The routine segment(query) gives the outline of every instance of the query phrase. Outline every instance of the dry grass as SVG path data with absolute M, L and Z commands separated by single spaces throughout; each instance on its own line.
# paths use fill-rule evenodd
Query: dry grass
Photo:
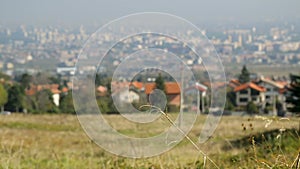
M 131 159 L 114 156 L 104 151 L 91 141 L 82 130 L 76 116 L 68 115 L 25 115 L 16 114 L 9 116 L 0 116 L 0 168 L 75 168 L 201 168 L 203 165 L 203 156 L 185 139 L 180 144 L 170 151 L 157 157 L 142 159 Z M 212 160 L 217 163 L 220 168 L 267 168 L 267 166 L 273 166 L 273 168 L 290 168 L 298 154 L 300 146 L 300 140 L 299 136 L 295 138 L 283 137 L 279 139 L 283 146 L 286 139 L 287 144 L 279 149 L 274 149 L 268 148 L 264 150 L 265 145 L 277 144 L 277 142 L 266 142 L 266 144 L 259 145 L 254 142 L 250 142 L 248 147 L 238 148 L 233 146 L 231 141 L 253 135 L 265 131 L 275 129 L 289 129 L 294 128 L 298 129 L 299 125 L 299 118 L 291 118 L 288 120 L 282 120 L 275 118 L 271 124 L 266 128 L 267 119 L 248 117 L 227 116 L 222 118 L 213 136 L 205 144 L 197 144 L 203 152 L 207 153 Z M 124 120 L 118 115 L 104 116 L 114 128 L 129 135 L 144 137 L 154 135 L 163 131 L 165 127 L 171 126 L 162 116 L 155 124 L 155 128 L 151 125 L 137 125 Z M 192 131 L 188 135 L 192 140 L 196 141 L 201 131 L 201 127 L 206 117 L 201 115 L 197 119 Z M 212 164 L 207 161 L 206 168 L 213 168 Z M 224 146 L 232 146 L 232 149 L 224 150 Z

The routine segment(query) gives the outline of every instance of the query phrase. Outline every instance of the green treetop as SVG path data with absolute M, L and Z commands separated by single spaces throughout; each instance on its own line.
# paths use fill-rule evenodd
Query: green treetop
M 241 74 L 240 74 L 238 79 L 241 84 L 246 83 L 250 81 L 250 74 L 248 70 L 247 69 L 246 65 L 244 65 L 241 71 Z
M 7 103 L 8 99 L 8 94 L 3 85 L 1 83 L 0 86 L 0 103 L 1 111 L 5 110 L 4 109 L 4 105 Z
M 159 75 L 156 79 L 155 81 L 156 87 L 156 89 L 161 89 L 159 90 L 165 91 L 165 82 L 160 72 Z

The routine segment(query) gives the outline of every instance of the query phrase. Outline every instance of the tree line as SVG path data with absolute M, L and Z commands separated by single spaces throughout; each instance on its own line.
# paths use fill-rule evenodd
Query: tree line
M 0 86 L 0 102 L 1 112 L 5 111 L 4 110 L 13 112 L 36 113 L 75 113 L 73 106 L 72 92 L 70 91 L 60 94 L 60 98 L 59 107 L 54 104 L 51 91 L 47 89 L 38 90 L 34 95 L 26 95 L 25 90 L 30 88 L 31 83 L 35 85 L 42 84 L 59 84 L 59 90 L 66 86 L 67 81 L 63 80 L 60 76 L 55 77 L 45 73 L 39 73 L 35 75 L 23 74 L 15 76 L 13 79 L 10 77 L 0 72 L 0 77 L 1 81 Z

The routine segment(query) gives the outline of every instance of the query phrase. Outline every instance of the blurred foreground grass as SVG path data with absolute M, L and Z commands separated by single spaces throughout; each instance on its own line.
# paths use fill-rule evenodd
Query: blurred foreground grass
M 86 168 L 197 168 L 203 168 L 203 156 L 185 139 L 170 151 L 156 157 L 141 159 L 132 159 L 120 157 L 107 153 L 90 140 L 81 128 L 76 116 L 70 115 L 28 115 L 15 114 L 8 116 L 0 116 L 0 168 L 6 169 L 11 168 L 61 169 Z M 300 150 L 299 118 L 291 118 L 287 119 L 254 117 L 223 116 L 216 130 L 211 138 L 205 144 L 196 144 L 221 168 L 291 168 Z M 127 135 L 131 135 L 136 132 L 138 136 L 154 135 L 162 131 L 160 127 L 153 129 L 152 125 L 142 127 L 133 125 L 121 119 L 124 117 L 117 115 L 106 115 L 105 117 L 110 124 L 119 131 Z M 188 135 L 196 142 L 201 132 L 201 127 L 207 116 L 199 115 L 193 128 Z M 158 126 L 167 124 L 163 116 L 157 123 Z M 210 162 L 206 160 L 206 168 L 215 168 Z

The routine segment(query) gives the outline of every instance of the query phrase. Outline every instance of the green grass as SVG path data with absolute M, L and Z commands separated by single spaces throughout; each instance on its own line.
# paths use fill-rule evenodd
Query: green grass
M 120 157 L 110 154 L 99 147 L 88 138 L 81 128 L 76 116 L 68 115 L 26 115 L 14 114 L 10 116 L 0 116 L 0 169 L 21 168 L 51 169 L 88 168 L 142 168 L 146 169 L 153 168 L 203 168 L 203 156 L 193 146 L 186 138 L 171 150 L 156 157 L 141 159 L 133 159 Z M 218 126 L 212 137 L 206 143 L 202 144 L 197 143 L 197 139 L 201 132 L 201 128 L 206 117 L 201 115 L 197 119 L 195 124 L 188 136 L 195 141 L 202 151 L 206 153 L 220 168 L 269 168 L 291 168 L 291 165 L 296 158 L 300 149 L 300 139 L 298 130 L 300 118 L 290 118 L 288 121 L 277 118 L 268 119 L 274 121 L 266 128 L 267 119 L 250 117 L 224 116 Z M 124 134 L 139 137 L 145 137 L 157 134 L 170 125 L 163 117 L 152 124 L 144 125 L 133 124 L 119 115 L 108 115 L 104 118 L 117 130 Z M 206 168 L 215 168 L 210 162 L 206 161 Z M 278 132 L 282 128 L 286 128 L 284 132 Z M 246 130 L 242 129 L 246 125 Z
M 72 131 L 76 130 L 76 128 L 72 126 L 62 125 L 51 125 L 35 123 L 21 122 L 12 122 L 10 123 L 6 123 L 0 124 L 0 126 L 12 129 L 32 129 L 44 131 Z

